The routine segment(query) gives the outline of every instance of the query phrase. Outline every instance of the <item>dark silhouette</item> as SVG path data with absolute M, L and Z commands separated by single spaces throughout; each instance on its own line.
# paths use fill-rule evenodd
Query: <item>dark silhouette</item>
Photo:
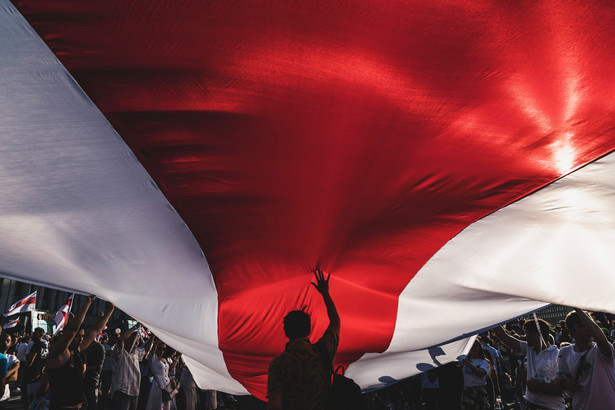
M 330 359 L 334 358 L 339 343 L 340 319 L 337 310 L 329 292 L 329 276 L 325 277 L 321 269 L 314 270 L 316 281 L 311 283 L 322 296 L 326 307 L 329 320 L 329 324 L 323 336 L 313 345 L 308 338 L 311 332 L 311 318 L 304 310 L 296 310 L 288 313 L 284 320 L 284 331 L 289 340 L 285 347 L 285 351 L 274 359 L 269 365 L 267 395 L 269 402 L 269 409 L 274 410 L 291 409 L 295 410 L 310 409 L 325 409 L 331 383 L 331 373 L 323 361 L 318 345 L 326 350 Z

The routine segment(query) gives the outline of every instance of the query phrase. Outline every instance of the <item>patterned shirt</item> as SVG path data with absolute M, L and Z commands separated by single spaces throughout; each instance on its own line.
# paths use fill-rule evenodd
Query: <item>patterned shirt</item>
M 145 358 L 147 352 L 141 348 L 135 349 L 131 354 L 123 348 L 115 345 L 112 356 L 112 376 L 111 395 L 113 395 L 117 390 L 129 396 L 139 396 L 139 390 L 141 378 L 141 374 L 139 366 L 139 362 Z
M 320 410 L 325 408 L 331 381 L 331 371 L 329 366 L 325 366 L 322 356 L 316 344 L 320 344 L 325 347 L 330 357 L 334 359 L 338 346 L 340 334 L 329 329 L 315 344 L 310 343 L 307 338 L 290 340 L 286 345 L 285 351 L 271 361 L 269 366 L 268 375 L 267 396 L 270 397 L 275 394 L 282 393 L 283 409 L 302 410 Z

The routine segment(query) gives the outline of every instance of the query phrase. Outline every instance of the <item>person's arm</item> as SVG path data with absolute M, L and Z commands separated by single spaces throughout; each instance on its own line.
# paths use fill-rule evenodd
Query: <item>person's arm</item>
M 26 360 L 26 369 L 30 367 L 33 363 L 38 353 L 39 352 L 33 351 L 33 349 L 29 349 L 31 350 L 27 353 Z M 31 346 L 34 347 L 34 345 Z
M 125 341 L 137 330 L 141 323 L 137 323 L 136 325 L 122 332 L 119 337 L 116 343 L 116 348 L 121 350 L 124 346 Z
M 152 333 L 145 346 L 144 345 L 145 356 L 147 356 L 151 350 L 154 343 L 157 339 L 157 337 Z
M 169 372 L 171 372 L 175 369 L 177 365 L 179 360 L 179 356 L 177 355 L 175 355 L 172 360 L 172 362 L 169 367 Z
M 282 403 L 282 394 L 280 393 L 275 393 L 268 397 L 268 410 L 283 410 Z
M 484 369 L 480 367 L 478 367 L 472 364 L 469 359 L 465 358 L 462 362 L 463 365 L 470 368 L 474 374 L 478 376 L 478 377 L 482 377 L 487 375 L 487 371 Z
M 17 379 L 18 370 L 20 366 L 20 362 L 19 361 L 15 361 L 12 365 L 7 374 L 7 381 L 11 382 L 12 381 L 16 381 Z
M 593 337 L 597 345 L 600 352 L 604 357 L 611 358 L 613 357 L 610 343 L 609 342 L 601 328 L 581 309 L 575 307 L 575 310 L 586 329 Z
M 522 353 L 521 352 L 520 340 L 515 338 L 508 333 L 501 325 L 493 329 L 496 335 L 500 341 L 510 349 L 518 353 Z
M 44 396 L 47 392 L 49 388 L 49 381 L 48 374 L 46 371 L 42 376 L 40 380 L 40 384 L 35 393 L 35 397 L 40 397 Z
M 68 348 L 79 330 L 90 306 L 96 298 L 93 294 L 86 298 L 85 302 L 76 315 L 69 320 L 62 333 L 51 346 L 47 359 L 47 368 L 54 369 L 60 367 L 71 357 Z
M 559 382 L 553 382 L 549 383 L 540 381 L 532 378 L 527 381 L 527 387 L 531 392 L 536 393 L 541 393 L 550 395 L 559 396 L 562 394 L 562 387 L 566 387 L 566 384 L 561 385 Z
M 5 388 L 9 388 L 6 381 L 7 379 L 7 359 L 8 358 L 4 357 L 0 360 L 0 373 L 2 373 L 0 376 L 0 397 L 2 397 L 3 396 L 5 392 Z
M 278 359 L 273 359 L 269 364 L 267 375 L 267 390 L 268 410 L 283 410 L 283 378 L 280 369 L 280 364 Z
M 332 330 L 339 335 L 341 323 L 340 318 L 335 305 L 330 295 L 329 290 L 329 283 L 330 273 L 325 280 L 323 271 L 321 269 L 317 268 L 314 273 L 316 279 L 316 283 L 312 282 L 312 284 L 322 296 L 327 310 L 327 314 L 330 322 L 327 330 Z
M 106 311 L 100 315 L 96 321 L 85 333 L 84 338 L 82 342 L 79 347 L 79 351 L 85 351 L 98 335 L 102 332 L 114 310 L 114 305 L 110 302 L 106 301 Z

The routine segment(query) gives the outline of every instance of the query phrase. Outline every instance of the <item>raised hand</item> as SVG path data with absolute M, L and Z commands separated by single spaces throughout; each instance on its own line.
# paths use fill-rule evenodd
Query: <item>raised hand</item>
M 329 292 L 329 284 L 330 272 L 326 278 L 325 279 L 324 273 L 320 268 L 316 268 L 314 271 L 315 279 L 316 279 L 316 283 L 312 282 L 311 283 L 317 290 L 320 293 L 324 295 L 325 294 Z

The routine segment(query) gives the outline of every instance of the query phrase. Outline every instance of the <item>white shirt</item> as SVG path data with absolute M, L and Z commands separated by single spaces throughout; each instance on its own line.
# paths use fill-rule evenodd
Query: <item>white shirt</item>
M 139 391 L 141 376 L 139 362 L 145 358 L 146 353 L 144 349 L 140 348 L 135 349 L 132 353 L 127 352 L 125 348 L 119 348 L 114 346 L 111 360 L 112 372 L 111 397 L 117 390 L 129 396 L 139 396 Z
M 489 364 L 487 360 L 481 359 L 469 359 L 471 364 L 486 371 L 486 375 L 481 377 L 475 374 L 471 367 L 467 366 L 463 366 L 464 372 L 464 387 L 486 386 L 487 375 L 489 374 L 490 368 Z
M 17 348 L 17 358 L 21 361 L 26 361 L 28 345 L 27 343 L 20 343 Z
M 17 357 L 16 355 L 8 354 L 6 354 L 7 358 L 7 366 L 9 371 L 14 363 L 19 363 L 20 361 Z
M 573 397 L 573 409 L 578 410 L 594 410 L 615 409 L 615 370 L 614 351 L 613 346 L 609 344 L 611 354 L 610 358 L 605 357 L 599 350 L 596 343 L 592 341 L 592 346 L 587 350 L 583 352 L 578 352 L 574 350 L 574 345 L 564 347 L 560 351 L 558 366 L 560 375 L 577 381 L 582 386 L 580 390 L 575 393 Z M 582 371 L 578 370 L 583 361 Z
M 521 353 L 527 357 L 527 380 L 534 379 L 546 383 L 550 383 L 557 377 L 558 369 L 558 360 L 559 350 L 554 345 L 542 350 L 537 354 L 534 348 L 529 348 L 527 342 L 520 340 Z M 537 393 L 531 392 L 526 386 L 525 399 L 536 406 L 554 410 L 560 410 L 564 408 L 565 404 L 562 395 L 552 395 L 544 393 Z

